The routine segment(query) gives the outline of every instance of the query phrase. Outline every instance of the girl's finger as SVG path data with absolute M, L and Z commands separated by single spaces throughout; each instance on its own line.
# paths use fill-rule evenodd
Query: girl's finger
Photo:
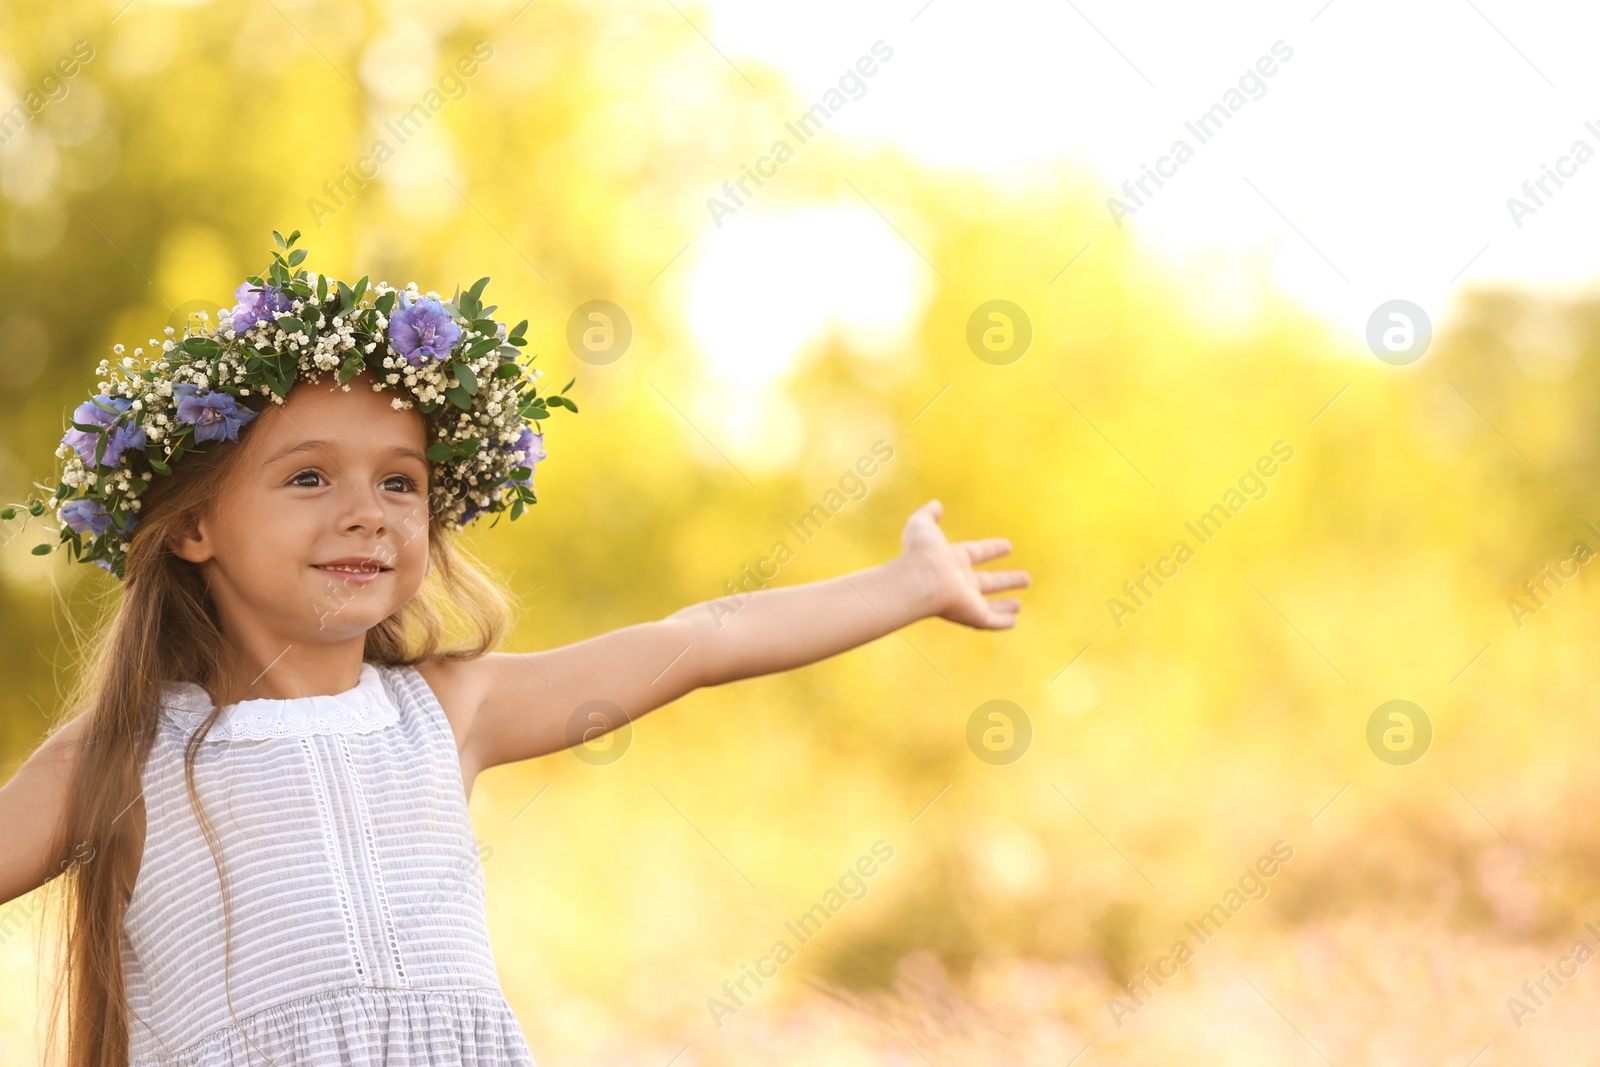
M 981 540 L 960 542 L 960 547 L 967 551 L 970 562 L 974 564 L 982 563 L 1007 554 L 1011 552 L 1012 546 L 1008 539 L 996 537 Z
M 987 593 L 1007 589 L 1028 587 L 1030 580 L 1026 571 L 1015 570 L 1004 571 L 976 571 L 980 591 Z
M 1014 599 L 1005 598 L 989 602 L 992 608 L 996 609 L 990 613 L 987 624 L 988 628 L 999 629 L 1011 628 L 1015 625 L 1017 613 L 1020 609 L 1020 604 Z

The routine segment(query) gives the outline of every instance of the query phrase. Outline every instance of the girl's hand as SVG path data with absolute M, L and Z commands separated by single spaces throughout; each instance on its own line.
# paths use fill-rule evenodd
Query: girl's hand
M 990 600 L 984 594 L 1027 586 L 1031 583 L 1026 570 L 976 571 L 973 566 L 1011 553 L 1010 541 L 999 537 L 950 544 L 939 525 L 943 506 L 936 498 L 915 510 L 908 519 L 902 534 L 903 557 L 916 562 L 930 584 L 931 615 L 981 629 L 1012 628 L 1021 605 L 1014 596 Z

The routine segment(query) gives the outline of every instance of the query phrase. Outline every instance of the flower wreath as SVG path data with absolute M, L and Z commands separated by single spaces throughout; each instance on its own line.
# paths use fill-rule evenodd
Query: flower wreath
M 434 439 L 424 452 L 434 467 L 429 506 L 448 528 L 459 529 L 480 516 L 508 510 L 512 521 L 536 501 L 532 467 L 544 457 L 543 434 L 532 428 L 555 407 L 579 410 L 564 393 L 540 396 L 535 383 L 543 373 L 518 361 L 527 320 L 508 330 L 481 302 L 487 276 L 445 303 L 433 292 L 419 295 L 413 282 L 402 291 L 363 276 L 354 286 L 297 268 L 307 255 L 296 230 L 286 238 L 273 231 L 276 248 L 267 277 L 249 276 L 234 293 L 237 304 L 213 326 L 204 310 L 175 342 L 173 329 L 148 359 L 138 347 L 115 364 L 101 360 L 99 393 L 78 406 L 55 454 L 66 462 L 52 496 L 0 509 L 0 519 L 11 520 L 21 508 L 38 517 L 48 508 L 57 512 L 59 541 L 34 546 L 33 554 L 45 555 L 66 545 L 71 556 L 123 578 L 128 543 L 138 523 L 142 495 L 156 476 L 171 474 L 173 463 L 208 442 L 237 441 L 239 431 L 259 414 L 236 398 L 262 394 L 281 405 L 298 379 L 315 382 L 332 370 L 342 384 L 372 366 L 376 388 L 408 393 L 390 402 L 397 410 L 414 406 L 429 415 Z

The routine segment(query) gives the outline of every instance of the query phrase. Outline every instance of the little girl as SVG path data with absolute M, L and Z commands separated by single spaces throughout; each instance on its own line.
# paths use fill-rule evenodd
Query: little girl
M 508 331 L 480 301 L 486 279 L 450 299 L 299 271 L 298 232 L 276 240 L 271 270 L 240 285 L 231 313 L 102 370 L 99 394 L 76 409 L 58 455 L 66 462 L 54 495 L 0 512 L 57 512 L 60 548 L 124 581 L 122 599 L 64 720 L 0 792 L 0 904 L 65 874 L 60 1040 L 68 1067 L 279 1067 L 533 1065 L 533 1058 L 499 984 L 487 935 L 482 872 L 467 804 L 480 770 L 564 750 L 701 688 L 815 662 L 931 615 L 983 629 L 1012 627 L 1019 602 L 984 594 L 1028 585 L 1026 572 L 973 569 L 1011 551 L 1003 538 L 948 544 L 935 500 L 910 514 L 897 558 L 849 576 L 713 601 L 552 651 L 523 655 L 494 652 L 508 621 L 506 601 L 450 539 L 468 521 L 535 503 L 532 475 L 544 441 L 529 425 L 572 401 L 537 389 L 539 373 L 518 359 L 526 321 Z M 475 632 L 465 644 L 445 644 L 447 615 Z

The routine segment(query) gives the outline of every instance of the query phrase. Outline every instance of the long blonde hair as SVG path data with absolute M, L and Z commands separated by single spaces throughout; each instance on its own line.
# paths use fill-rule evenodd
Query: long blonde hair
M 192 526 L 216 504 L 248 436 L 237 442 L 217 442 L 189 455 L 145 492 L 138 525 L 129 545 L 122 587 L 88 646 L 85 660 L 56 729 L 80 715 L 87 717 L 56 847 L 66 874 L 59 877 L 58 975 L 51 1003 L 48 1050 L 65 1049 L 64 1067 L 126 1067 L 129 1055 L 129 1020 L 120 947 L 127 886 L 141 862 L 133 820 L 122 817 L 142 795 L 142 770 L 155 739 L 161 687 L 167 680 L 197 683 L 215 695 L 217 682 L 233 670 L 221 626 L 199 569 L 170 551 L 169 537 Z M 511 619 L 511 596 L 429 516 L 429 572 L 417 594 L 401 609 L 366 632 L 364 659 L 383 665 L 413 665 L 439 659 L 477 658 L 497 647 Z M 187 791 L 222 883 L 226 930 L 231 930 L 231 913 L 213 825 L 200 807 L 193 769 L 199 746 L 222 711 L 216 707 L 189 739 L 184 760 Z M 260 411 L 269 401 L 250 396 L 239 401 Z M 465 629 L 468 638 L 446 646 L 450 633 Z

